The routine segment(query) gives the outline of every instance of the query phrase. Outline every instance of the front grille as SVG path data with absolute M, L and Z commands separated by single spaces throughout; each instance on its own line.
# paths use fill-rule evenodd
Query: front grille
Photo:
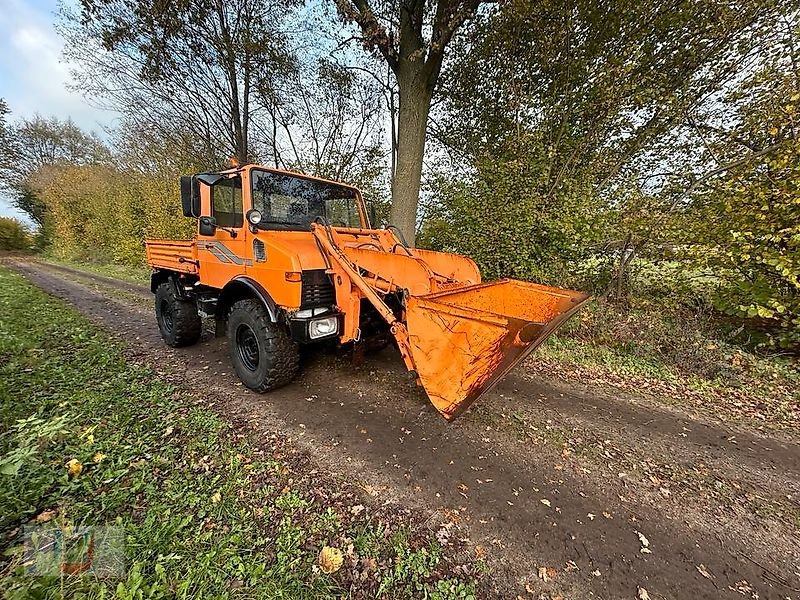
M 335 304 L 335 290 L 330 276 L 322 269 L 318 270 L 306 270 L 302 271 L 301 280 L 301 308 L 329 307 Z

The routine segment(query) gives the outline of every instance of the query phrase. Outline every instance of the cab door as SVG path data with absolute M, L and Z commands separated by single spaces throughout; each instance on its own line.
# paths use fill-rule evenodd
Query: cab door
M 213 235 L 202 235 L 199 231 L 197 241 L 201 280 L 204 284 L 217 288 L 221 288 L 234 277 L 244 274 L 246 267 L 252 264 L 247 243 L 248 231 L 245 225 L 241 174 L 237 174 L 221 179 L 212 186 L 203 186 L 205 192 L 202 205 L 216 221 L 216 228 Z

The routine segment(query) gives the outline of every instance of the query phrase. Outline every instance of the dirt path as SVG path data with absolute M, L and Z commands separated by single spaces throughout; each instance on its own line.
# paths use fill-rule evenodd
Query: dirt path
M 212 407 L 252 432 L 255 440 L 279 428 L 326 467 L 362 483 L 377 502 L 398 502 L 430 513 L 444 543 L 449 535 L 468 535 L 475 554 L 488 556 L 499 597 L 511 597 L 636 598 L 638 585 L 648 590 L 650 598 L 800 598 L 800 445 L 789 436 L 765 435 L 708 421 L 642 400 L 608 397 L 534 379 L 518 369 L 471 413 L 448 426 L 415 387 L 394 352 L 386 351 L 356 369 L 345 358 L 329 355 L 311 355 L 296 383 L 267 395 L 256 395 L 243 388 L 232 374 L 224 341 L 210 337 L 191 349 L 171 350 L 161 342 L 152 312 L 152 302 L 148 288 L 45 264 L 8 260 L 7 264 L 53 295 L 64 298 L 128 344 L 132 353 L 181 385 L 204 391 Z M 539 567 L 553 567 L 556 576 L 547 583 L 537 576 Z M 644 553 L 639 531 L 648 539 L 650 553 Z

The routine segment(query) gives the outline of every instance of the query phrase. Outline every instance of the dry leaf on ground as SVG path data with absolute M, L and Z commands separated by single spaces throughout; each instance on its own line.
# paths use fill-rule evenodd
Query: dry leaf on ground
M 342 553 L 339 549 L 325 546 L 322 549 L 319 554 L 318 561 L 320 567 L 323 572 L 328 574 L 336 572 L 341 568 L 343 561 L 343 557 Z
M 57 515 L 57 511 L 53 510 L 44 510 L 35 517 L 34 521 L 37 523 L 42 523 L 47 522 L 53 519 Z
M 641 544 L 640 553 L 650 554 L 652 552 L 649 546 L 649 541 L 647 537 L 643 533 L 636 531 L 638 537 Z
M 709 579 L 713 579 L 713 576 L 703 564 L 702 563 L 696 566 L 696 567 L 700 574 L 704 576 L 705 578 Z
M 72 459 L 65 465 L 68 471 L 68 475 L 72 478 L 74 478 L 80 475 L 83 469 L 82 463 L 76 459 Z
M 648 593 L 646 589 L 639 586 L 637 586 L 637 596 L 639 600 L 650 600 L 650 598 Z

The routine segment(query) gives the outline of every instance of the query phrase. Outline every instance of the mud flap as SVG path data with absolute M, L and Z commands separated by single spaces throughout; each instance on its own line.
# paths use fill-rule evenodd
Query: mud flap
M 406 306 L 406 324 L 411 354 L 420 383 L 436 408 L 448 421 L 452 421 L 491 388 L 589 300 L 590 296 L 584 293 L 513 280 L 503 280 L 420 296 L 409 296 Z

